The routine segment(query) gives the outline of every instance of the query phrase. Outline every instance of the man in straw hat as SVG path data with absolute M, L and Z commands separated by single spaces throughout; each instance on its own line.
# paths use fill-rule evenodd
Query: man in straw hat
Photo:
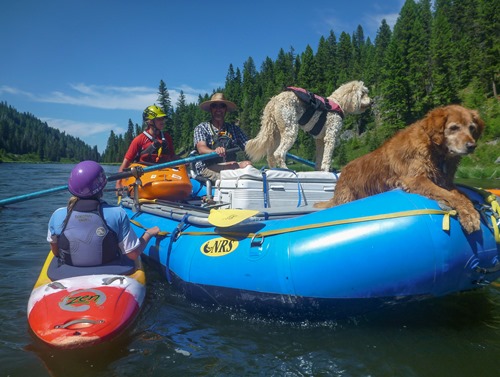
M 200 124 L 194 129 L 194 144 L 199 154 L 206 154 L 215 152 L 221 157 L 206 161 L 197 161 L 196 166 L 197 172 L 204 177 L 210 179 L 213 183 L 220 178 L 220 170 L 243 168 L 252 164 L 250 161 L 236 162 L 236 153 L 226 154 L 226 150 L 237 147 L 243 150 L 248 138 L 241 128 L 224 120 L 227 112 L 235 111 L 237 107 L 234 103 L 225 99 L 223 93 L 215 93 L 210 100 L 200 104 L 201 109 L 211 113 L 211 120 Z

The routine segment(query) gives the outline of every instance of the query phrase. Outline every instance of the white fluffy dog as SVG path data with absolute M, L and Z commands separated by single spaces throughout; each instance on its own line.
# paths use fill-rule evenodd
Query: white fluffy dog
M 321 116 L 322 111 L 317 111 L 304 126 L 299 126 L 299 120 L 308 108 L 308 104 L 300 99 L 291 91 L 284 91 L 270 99 L 263 112 L 261 129 L 255 138 L 248 141 L 245 147 L 245 151 L 252 161 L 258 161 L 266 155 L 269 167 L 277 167 L 286 168 L 286 155 L 295 142 L 300 128 L 307 132 L 311 131 Z M 331 166 L 331 160 L 337 137 L 343 123 L 343 118 L 336 112 L 327 112 L 324 126 L 318 134 L 314 137 L 316 145 L 316 170 L 329 171 Z M 368 90 L 362 81 L 352 81 L 341 86 L 326 99 L 338 104 L 344 115 L 351 114 L 359 114 L 363 112 L 370 106 L 372 101 L 368 95 Z

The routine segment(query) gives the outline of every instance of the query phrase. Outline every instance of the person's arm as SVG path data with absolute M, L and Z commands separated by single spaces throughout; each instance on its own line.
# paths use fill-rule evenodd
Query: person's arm
M 207 146 L 206 142 L 202 141 L 201 141 L 196 144 L 196 148 L 197 148 L 199 154 L 207 154 L 215 152 L 221 157 L 225 157 L 226 151 L 224 147 L 218 147 L 214 150 L 213 150 Z
M 134 138 L 129 146 L 129 147 L 120 166 L 118 170 L 118 174 L 124 170 L 129 167 L 135 158 L 138 153 L 140 146 L 140 142 L 141 140 L 139 136 L 135 138 Z M 122 188 L 123 187 L 122 182 L 122 180 L 117 180 L 115 186 L 117 190 Z
M 47 240 L 50 244 L 51 250 L 54 255 L 54 256 L 59 257 L 58 236 L 57 238 L 56 229 L 56 225 L 55 225 L 58 221 L 55 219 L 58 218 L 58 219 L 63 215 L 59 213 L 62 209 L 63 208 L 60 208 L 52 214 L 49 220 L 48 227 L 47 236 Z
M 154 227 L 147 229 L 140 238 L 140 242 L 138 246 L 134 249 L 126 254 L 129 259 L 135 260 L 141 255 L 149 241 L 154 237 L 160 232 L 160 228 L 158 226 L 154 226 Z
M 59 257 L 59 251 L 58 244 L 56 241 L 55 243 L 51 242 L 50 244 L 52 253 L 53 253 L 55 257 Z
M 196 144 L 196 148 L 199 154 L 206 154 L 214 152 L 215 151 L 208 147 L 205 141 L 200 141 Z
M 130 166 L 131 162 L 131 161 L 126 158 L 124 158 L 124 159 L 118 170 L 118 173 L 122 172 L 124 170 Z M 122 188 L 123 187 L 122 182 L 122 180 L 117 180 L 115 186 L 116 189 L 118 190 Z

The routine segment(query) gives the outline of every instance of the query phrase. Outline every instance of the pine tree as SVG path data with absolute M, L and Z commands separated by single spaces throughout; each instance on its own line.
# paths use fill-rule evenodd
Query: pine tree
M 478 0 L 478 16 L 475 29 L 478 33 L 478 38 L 474 39 L 480 43 L 478 45 L 479 53 L 474 59 L 478 64 L 478 77 L 488 95 L 497 98 L 497 83 L 500 78 L 500 4 L 498 0 Z
M 242 100 L 238 112 L 240 125 L 243 131 L 248 135 L 256 133 L 253 131 L 260 127 L 259 119 L 255 119 L 254 106 L 258 92 L 256 84 L 257 84 L 257 71 L 253 60 L 250 56 L 244 64 L 243 72 L 242 93 Z
M 350 35 L 346 33 L 342 32 L 340 36 L 338 45 L 337 46 L 337 57 L 338 79 L 338 86 L 339 86 L 351 80 L 351 73 L 353 53 L 353 48 Z
M 374 78 L 373 86 L 372 86 L 375 90 L 375 94 L 381 93 L 380 84 L 387 78 L 383 75 L 387 52 L 392 36 L 392 32 L 390 28 L 385 19 L 383 19 L 377 33 L 375 40 L 375 50 L 374 59 L 375 63 L 374 70 L 376 74 Z
M 238 105 L 241 101 L 241 89 L 242 85 L 241 80 L 241 75 L 239 71 L 235 72 L 232 64 L 230 64 L 226 78 L 225 87 L 223 91 L 226 99 L 229 99 Z M 231 122 L 235 122 L 237 119 L 237 111 L 232 113 L 227 113 L 226 117 L 226 121 Z
M 349 80 L 356 79 L 362 79 L 363 67 L 365 63 L 365 41 L 363 28 L 359 24 L 356 31 L 352 36 L 352 63 L 350 75 Z
M 293 48 L 291 48 L 289 52 L 285 53 L 283 49 L 279 50 L 278 56 L 275 62 L 274 73 L 275 71 L 275 91 L 278 93 L 285 86 L 292 86 L 296 84 L 296 77 L 295 72 L 294 61 L 295 57 Z
M 318 69 L 318 76 L 319 78 L 317 83 L 318 93 L 324 96 L 329 96 L 334 91 L 337 86 L 337 56 L 336 58 L 337 50 L 337 44 L 335 35 L 333 31 L 330 31 L 328 38 L 321 37 L 320 40 L 315 58 Z
M 412 81 L 409 57 L 409 53 L 413 40 L 413 25 L 417 17 L 417 8 L 414 0 L 407 0 L 404 5 L 394 28 L 393 36 L 387 50 L 384 68 L 384 75 L 385 79 L 381 86 L 384 93 L 384 99 L 381 107 L 384 115 L 383 119 L 389 122 L 393 128 L 398 129 L 404 127 L 412 117 L 412 102 L 414 98 L 412 90 Z
M 451 0 L 437 0 L 435 4 L 435 15 L 433 21 L 433 27 L 430 45 L 431 49 L 432 63 L 432 104 L 436 106 L 457 101 L 457 96 L 460 80 L 457 74 L 456 60 L 454 59 L 455 51 L 455 46 L 453 33 L 449 18 L 451 11 Z
M 316 79 L 318 76 L 318 71 L 313 51 L 311 47 L 307 45 L 305 50 L 301 57 L 301 64 L 300 69 L 298 73 L 297 82 L 298 86 L 306 89 L 314 93 L 318 92 L 317 82 Z
M 171 104 L 170 95 L 168 91 L 167 87 L 164 81 L 160 79 L 158 98 L 159 107 L 163 110 L 166 115 L 165 129 L 164 129 L 167 133 L 172 134 L 173 132 L 172 127 L 173 109 Z

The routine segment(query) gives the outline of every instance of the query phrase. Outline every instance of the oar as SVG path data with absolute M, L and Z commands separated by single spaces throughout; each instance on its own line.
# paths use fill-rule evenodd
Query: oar
M 304 164 L 306 165 L 314 168 L 315 167 L 315 163 L 311 161 L 304 159 L 298 156 L 294 155 L 290 153 L 287 153 L 286 156 L 291 159 Z
M 153 171 L 169 167 L 192 163 L 198 161 L 207 160 L 219 157 L 217 153 L 213 151 L 213 153 L 188 157 L 183 159 L 162 163 L 139 169 L 135 168 L 131 170 L 118 173 L 107 177 L 108 181 L 114 181 L 133 176 L 139 176 L 146 172 Z M 0 199 L 0 207 L 10 204 L 33 199 L 48 195 L 52 193 L 63 191 L 68 189 L 68 185 L 64 185 L 48 189 L 4 199 Z M 228 149 L 226 153 L 233 153 L 239 151 L 239 148 Z
M 307 160 L 295 155 L 288 153 L 287 152 L 286 156 L 291 159 L 304 164 L 311 167 L 315 168 L 315 163 L 311 161 Z M 338 174 L 335 170 L 331 171 L 336 175 Z

